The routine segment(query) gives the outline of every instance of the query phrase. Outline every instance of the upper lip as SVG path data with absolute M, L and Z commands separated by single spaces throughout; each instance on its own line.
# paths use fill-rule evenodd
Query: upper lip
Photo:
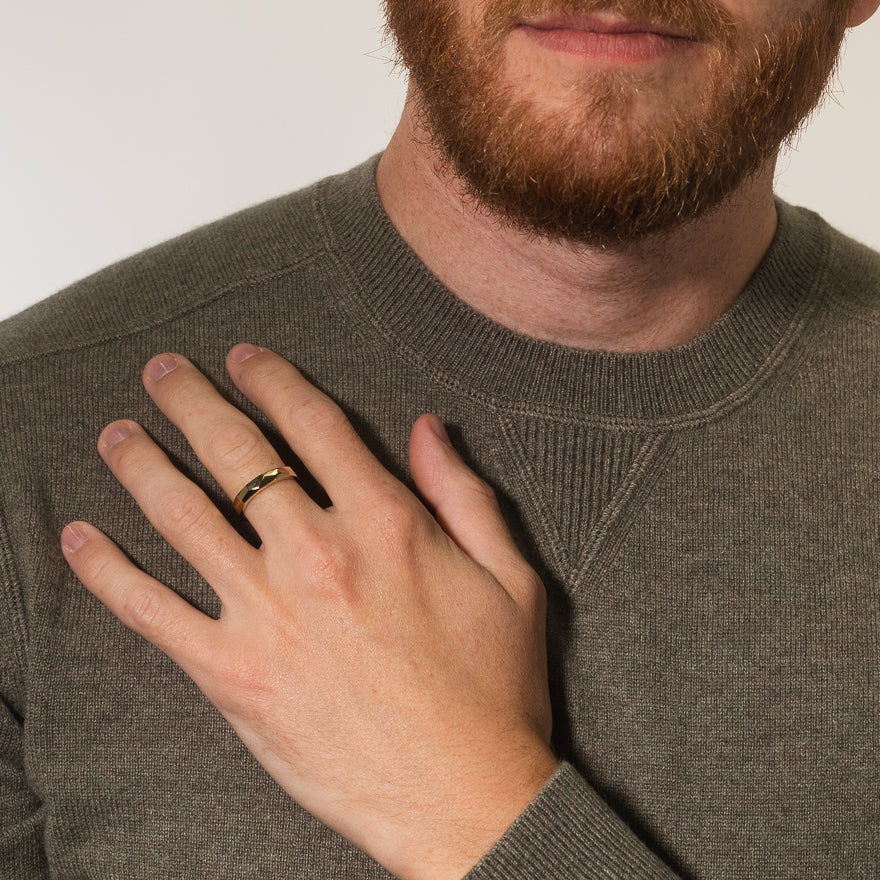
M 635 34 L 639 33 L 686 39 L 691 39 L 690 35 L 672 26 L 645 20 L 633 20 L 620 17 L 593 14 L 589 15 L 558 15 L 546 17 L 537 17 L 523 21 L 524 25 L 542 30 L 577 30 L 601 34 Z

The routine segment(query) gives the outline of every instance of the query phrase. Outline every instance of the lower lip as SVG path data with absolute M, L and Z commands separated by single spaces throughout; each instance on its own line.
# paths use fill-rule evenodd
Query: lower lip
M 692 41 L 685 38 L 643 32 L 631 33 L 605 33 L 563 28 L 544 29 L 525 25 L 521 27 L 528 37 L 543 47 L 558 52 L 579 56 L 593 60 L 614 63 L 644 63 L 677 54 L 695 45 Z

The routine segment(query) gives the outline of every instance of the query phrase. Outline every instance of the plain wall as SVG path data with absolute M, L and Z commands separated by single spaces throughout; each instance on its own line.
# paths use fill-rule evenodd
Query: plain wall
M 150 4 L 100 0 L 31 0 L 27 3 L 4 0 L 0 45 L 0 318 L 12 313 L 110 262 L 208 221 L 355 164 L 383 147 L 397 120 L 406 84 L 392 69 L 375 0 L 339 0 L 325 4 L 269 0 L 154 0 Z M 778 191 L 786 200 L 814 207 L 848 233 L 880 249 L 880 227 L 874 216 L 880 197 L 880 177 L 875 156 L 880 133 L 876 96 L 880 75 L 880 17 L 850 35 L 835 97 L 781 163 Z

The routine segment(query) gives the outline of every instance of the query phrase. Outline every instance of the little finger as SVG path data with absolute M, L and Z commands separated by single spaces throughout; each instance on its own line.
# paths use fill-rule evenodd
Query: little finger
M 218 631 L 216 622 L 190 605 L 175 592 L 138 569 L 109 538 L 88 523 L 78 522 L 67 526 L 62 533 L 61 542 L 65 558 L 79 579 L 124 625 L 145 638 L 165 653 L 191 675 L 209 667 Z
M 98 450 L 116 478 L 131 495 L 154 527 L 216 590 L 222 601 L 227 594 L 241 592 L 241 571 L 248 571 L 259 564 L 259 555 L 235 530 L 203 491 L 183 475 L 137 423 L 128 421 L 111 423 L 103 432 L 98 443 Z

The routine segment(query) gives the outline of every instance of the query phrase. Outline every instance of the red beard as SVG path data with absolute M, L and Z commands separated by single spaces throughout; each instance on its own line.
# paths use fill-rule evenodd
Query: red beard
M 523 0 L 492 0 L 478 29 L 466 27 L 453 0 L 385 0 L 388 26 L 417 89 L 420 117 L 442 161 L 462 180 L 468 192 L 481 208 L 517 228 L 551 238 L 608 246 L 636 241 L 702 216 L 769 163 L 821 99 L 839 53 L 849 12 L 849 0 L 824 0 L 805 18 L 785 23 L 772 33 L 744 37 L 728 14 L 709 0 L 627 0 L 612 4 L 598 0 L 546 2 Z M 652 85 L 640 73 L 594 71 L 577 83 L 581 101 L 568 112 L 542 111 L 503 82 L 503 44 L 515 22 L 534 15 L 588 13 L 611 9 L 633 20 L 648 20 L 673 27 L 708 44 L 709 81 L 704 94 L 689 111 L 659 105 L 650 123 L 633 123 L 630 107 Z

